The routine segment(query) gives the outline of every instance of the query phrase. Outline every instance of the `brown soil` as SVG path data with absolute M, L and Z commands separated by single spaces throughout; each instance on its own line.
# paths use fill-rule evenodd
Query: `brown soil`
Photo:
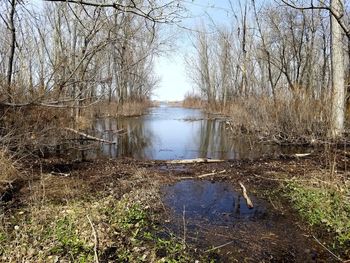
M 280 184 L 275 175 L 283 174 L 284 178 L 301 177 L 305 179 L 316 170 L 329 167 L 331 160 L 325 156 L 319 154 L 301 158 L 282 156 L 276 159 L 248 161 L 229 161 L 221 163 L 210 163 L 179 165 L 171 165 L 161 161 L 140 161 L 132 159 L 98 160 L 91 162 L 68 162 L 63 159 L 31 160 L 26 166 L 33 171 L 33 175 L 21 180 L 11 192 L 11 196 L 7 200 L 6 206 L 9 210 L 28 205 L 32 202 L 43 199 L 59 203 L 77 199 L 88 199 L 92 196 L 107 196 L 111 195 L 118 199 L 124 194 L 145 184 L 170 185 L 184 178 L 197 177 L 203 174 L 224 171 L 226 172 L 206 177 L 205 180 L 226 181 L 239 191 L 239 181 L 243 182 L 250 193 L 260 199 L 268 212 L 265 218 L 260 221 L 248 222 L 233 226 L 231 229 L 202 225 L 203 231 L 197 239 L 189 241 L 190 245 L 198 247 L 201 251 L 230 242 L 219 250 L 209 251 L 217 258 L 217 262 L 338 262 L 333 256 L 315 241 L 312 235 L 320 237 L 327 241 L 330 237 L 306 226 L 285 201 L 278 196 L 272 196 L 267 193 L 278 189 Z M 181 225 L 181 218 L 177 218 L 172 215 L 170 210 L 166 207 L 164 214 L 164 222 Z M 346 171 L 347 156 L 339 156 L 334 157 L 339 159 L 338 169 Z

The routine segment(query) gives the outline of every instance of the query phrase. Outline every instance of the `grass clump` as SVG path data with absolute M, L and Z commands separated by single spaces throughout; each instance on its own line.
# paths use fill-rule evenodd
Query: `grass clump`
M 38 203 L 4 215 L 0 229 L 0 262 L 16 262 L 20 261 L 33 262 L 95 262 L 95 248 L 101 262 L 188 262 L 192 261 L 187 248 L 176 237 L 169 234 L 165 237 L 160 234 L 164 232 L 159 223 L 160 218 L 154 207 L 149 206 L 148 203 L 156 203 L 151 191 L 147 197 L 140 189 L 129 193 L 117 201 L 112 195 L 100 199 L 94 198 L 86 200 L 71 200 L 68 204 L 46 203 Z M 94 231 L 98 238 L 97 244 L 94 236 Z
M 115 208 L 105 212 L 110 221 L 110 224 L 114 227 L 114 231 L 120 234 L 120 238 L 125 242 L 119 242 L 119 252 L 116 256 L 117 262 L 174 262 L 178 263 L 191 261 L 191 257 L 184 244 L 174 236 L 168 233 L 166 237 L 161 236 L 164 232 L 159 225 L 157 216 L 159 215 L 152 212 L 149 206 L 140 202 L 135 202 L 131 199 L 125 198 L 117 204 Z
M 311 225 L 325 227 L 331 233 L 335 234 L 337 243 L 342 246 L 350 246 L 350 209 L 349 196 L 350 192 L 343 192 L 330 188 L 306 185 L 294 182 L 290 182 L 288 185 L 287 197 L 291 200 L 293 205 L 300 213 Z
M 57 220 L 55 223 L 54 235 L 58 244 L 51 249 L 50 248 L 50 253 L 55 254 L 65 254 L 69 255 L 71 259 L 79 260 L 77 262 L 88 262 L 92 260 L 93 251 L 91 246 L 89 246 L 87 242 L 78 235 L 78 228 L 75 223 L 75 220 L 73 220 L 68 216 L 66 216 L 61 219 Z

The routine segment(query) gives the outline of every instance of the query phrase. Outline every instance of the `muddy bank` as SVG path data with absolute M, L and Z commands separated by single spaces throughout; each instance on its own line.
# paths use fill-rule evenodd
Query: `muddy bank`
M 117 248 L 121 246 L 131 253 L 124 262 L 142 262 L 134 258 L 136 252 L 132 252 L 135 247 L 146 247 L 155 253 L 145 255 L 144 262 L 156 262 L 164 258 L 185 262 L 201 258 L 201 262 L 243 262 L 339 262 L 333 255 L 317 242 L 315 238 L 325 243 L 327 247 L 332 246 L 334 237 L 323 230 L 309 227 L 281 194 L 281 181 L 290 180 L 297 177 L 307 181 L 315 172 L 319 172 L 328 167 L 328 158 L 319 154 L 300 158 L 285 156 L 273 159 L 263 159 L 252 161 L 228 161 L 220 163 L 202 163 L 181 165 L 169 164 L 163 161 L 139 161 L 127 158 L 115 160 L 96 160 L 92 162 L 69 162 L 62 159 L 50 159 L 31 162 L 25 165 L 32 171 L 31 175 L 24 179 L 22 184 L 2 206 L 6 208 L 2 218 L 7 238 L 5 242 L 12 244 L 16 242 L 14 228 L 18 222 L 14 221 L 13 216 L 22 213 L 33 215 L 32 207 L 38 209 L 52 205 L 61 206 L 70 211 L 69 205 L 78 201 L 79 213 L 83 213 L 81 207 L 89 207 L 90 202 L 102 207 L 107 203 L 106 210 L 115 209 L 108 206 L 111 199 L 134 204 L 138 203 L 137 199 L 144 199 L 142 204 L 152 215 L 149 224 L 157 226 L 153 239 L 147 240 L 142 236 L 139 246 L 132 242 L 132 233 L 119 231 L 124 238 L 116 239 L 114 234 L 101 234 L 106 240 L 98 248 L 98 255 L 112 261 L 121 258 Z M 241 196 L 240 181 L 245 185 L 254 204 L 254 210 L 247 209 L 245 201 Z M 182 248 L 175 251 L 162 247 L 156 241 L 160 236 L 166 240 L 177 240 L 170 244 L 172 248 Z M 346 247 L 341 250 L 332 250 L 344 259 L 350 256 Z M 346 155 L 339 156 L 338 171 L 344 170 Z M 50 250 L 44 256 L 63 257 L 62 251 L 58 252 Z M 99 234 L 99 212 L 95 212 L 93 220 Z M 100 221 L 110 227 L 110 214 L 104 219 Z M 40 249 L 33 244 L 29 244 L 38 254 Z M 141 198 L 139 193 L 152 193 L 152 198 L 146 194 Z M 1 256 L 5 257 L 9 250 L 4 249 Z M 31 261 L 31 257 L 24 252 L 20 252 Z M 142 230 L 136 230 L 146 234 L 147 227 Z M 348 176 L 343 171 L 342 176 Z

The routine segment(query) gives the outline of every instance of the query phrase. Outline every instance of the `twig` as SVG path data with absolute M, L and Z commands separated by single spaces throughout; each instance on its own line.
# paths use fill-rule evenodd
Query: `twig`
M 186 211 L 185 208 L 185 204 L 183 207 L 183 243 L 185 247 L 186 241 L 186 221 L 185 217 L 186 215 L 185 216 Z
M 204 252 L 207 253 L 217 249 L 219 249 L 226 246 L 231 244 L 235 242 L 233 241 L 229 241 L 231 242 L 228 242 L 222 245 L 209 249 Z
M 94 238 L 94 254 L 95 262 L 98 263 L 99 263 L 98 254 L 98 238 L 97 233 L 93 224 L 88 215 L 86 215 L 87 218 L 89 222 L 92 229 L 93 234 Z
M 67 177 L 71 175 L 70 173 L 64 173 L 51 171 L 50 174 L 53 175 Z
M 239 183 L 242 189 L 243 195 L 244 199 L 245 198 L 247 205 L 249 209 L 252 209 L 254 206 L 251 200 L 247 194 L 247 192 L 245 187 L 240 181 Z
M 269 200 L 275 210 L 277 210 L 277 208 L 272 200 L 270 196 L 269 195 Z
M 223 171 L 209 173 L 200 175 L 199 176 L 195 176 L 181 177 L 179 178 L 180 180 L 187 179 L 205 178 L 206 177 L 215 175 L 219 174 L 226 173 L 226 170 L 221 170 Z
M 324 245 L 313 235 L 312 235 L 316 242 L 320 245 L 334 257 L 341 262 L 343 262 L 343 261 L 340 257 L 336 255 L 331 251 Z
M 287 182 L 310 182 L 310 180 L 296 179 L 295 178 L 291 179 L 276 178 L 272 178 L 261 176 L 256 174 L 252 174 L 256 177 L 266 180 L 276 181 Z

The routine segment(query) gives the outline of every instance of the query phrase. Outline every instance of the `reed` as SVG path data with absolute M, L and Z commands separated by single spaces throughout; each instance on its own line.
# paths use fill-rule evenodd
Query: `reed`
M 153 106 L 152 102 L 150 101 L 127 101 L 121 104 L 121 103 L 112 102 L 110 103 L 102 101 L 93 107 L 92 106 L 91 110 L 94 115 L 100 117 L 105 117 L 109 116 L 116 117 L 122 116 L 127 117 L 136 116 L 140 116 L 146 113 L 147 113 L 148 109 Z
M 316 139 L 326 138 L 329 124 L 330 109 L 326 99 L 317 99 L 301 95 L 299 96 L 288 97 L 280 96 L 275 101 L 271 97 L 263 96 L 254 96 L 234 98 L 226 102 L 225 107 L 223 103 L 217 102 L 210 104 L 198 97 L 186 97 L 183 104 L 188 107 L 199 107 L 210 113 L 221 114 L 228 116 L 228 120 L 232 130 L 236 133 L 245 133 L 254 134 L 261 138 L 268 140 L 272 140 L 279 143 L 296 143 L 301 144 L 313 142 Z

